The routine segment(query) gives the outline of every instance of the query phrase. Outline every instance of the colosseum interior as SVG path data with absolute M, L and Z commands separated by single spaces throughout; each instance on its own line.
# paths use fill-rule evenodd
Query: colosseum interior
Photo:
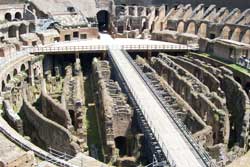
M 0 144 L 0 167 L 104 167 L 108 166 L 127 167 L 159 167 L 250 167 L 250 2 L 242 0 L 235 1 L 195 0 L 76 0 L 0 0 Z

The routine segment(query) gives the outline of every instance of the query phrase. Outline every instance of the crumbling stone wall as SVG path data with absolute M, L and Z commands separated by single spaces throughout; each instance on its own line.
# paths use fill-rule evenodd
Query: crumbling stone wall
M 211 92 L 215 92 L 220 95 L 222 93 L 220 89 L 220 82 L 215 76 L 205 69 L 193 63 L 189 62 L 182 57 L 179 57 L 167 56 L 176 63 L 178 64 L 194 75 L 197 78 L 210 89 Z
M 248 149 L 249 149 L 249 122 L 250 124 L 249 115 L 249 98 L 244 90 L 240 84 L 234 79 L 233 74 L 230 70 L 224 67 L 223 68 L 221 64 L 215 64 L 217 66 L 212 66 L 217 62 L 213 62 L 209 60 L 211 59 L 202 58 L 201 60 L 196 58 L 199 58 L 197 57 L 192 57 L 192 56 L 185 60 L 187 60 L 194 63 L 203 68 L 208 70 L 210 72 L 220 80 L 220 86 L 225 95 L 226 103 L 230 117 L 230 139 L 229 146 L 238 145 L 243 148 Z
M 127 103 L 127 99 L 123 93 L 122 93 L 118 83 L 110 79 L 111 73 L 109 63 L 106 61 L 99 61 L 96 59 L 94 59 L 92 67 L 93 71 L 93 81 L 95 85 L 97 92 L 97 105 L 100 112 L 100 116 L 102 121 L 104 134 L 105 138 L 105 143 L 109 148 L 108 152 L 114 155 L 114 151 L 115 146 L 114 139 L 117 137 L 127 137 L 131 124 L 132 110 Z
M 248 97 L 246 93 L 242 88 L 240 84 L 235 81 L 232 76 L 225 74 L 222 81 L 222 88 L 225 92 L 225 94 L 227 101 L 227 106 L 231 115 L 230 120 L 231 135 L 230 137 L 231 143 L 229 144 L 239 144 L 239 146 L 245 149 L 249 149 L 249 142 L 250 122 L 250 102 Z
M 44 91 L 42 91 L 40 98 L 40 104 L 41 110 L 44 116 L 56 122 L 66 128 L 69 129 L 72 127 L 71 121 L 71 117 L 70 117 L 69 113 L 66 108 L 65 108 L 60 104 L 58 103 Z
M 23 122 L 19 115 L 14 111 L 12 107 L 10 102 L 8 100 L 4 100 L 3 102 L 4 112 L 5 118 L 6 118 L 8 123 L 19 133 L 22 135 L 23 133 Z
M 191 74 L 180 66 L 175 63 L 168 58 L 164 55 L 160 55 L 160 58 L 151 58 L 151 66 L 156 70 L 159 75 L 163 77 L 184 100 L 187 101 L 203 120 L 209 125 L 213 127 L 213 134 L 214 144 L 221 143 L 228 143 L 229 135 L 229 131 L 228 127 L 229 122 L 229 118 L 225 104 L 225 102 L 215 94 L 211 94 L 208 88 L 204 85 Z
M 50 120 L 45 117 L 29 103 L 26 97 L 24 97 L 24 101 L 23 103 L 22 110 L 24 113 L 26 121 L 25 124 L 25 130 L 30 137 L 34 141 L 41 147 L 45 149 L 47 149 L 50 147 L 59 151 L 69 153 L 67 154 L 74 155 L 81 150 L 77 143 L 73 140 L 72 136 L 69 131 L 60 125 Z
M 211 126 L 207 126 L 205 122 L 202 119 L 185 100 L 177 93 L 174 90 L 163 78 L 158 75 L 154 69 L 147 64 L 145 60 L 137 56 L 136 61 L 136 63 L 140 66 L 142 70 L 147 76 L 147 77 L 155 83 L 158 82 L 157 87 L 162 90 L 165 94 L 165 99 L 171 110 L 174 111 L 187 127 L 190 130 L 194 137 L 201 145 L 210 145 L 213 143 L 212 128 Z

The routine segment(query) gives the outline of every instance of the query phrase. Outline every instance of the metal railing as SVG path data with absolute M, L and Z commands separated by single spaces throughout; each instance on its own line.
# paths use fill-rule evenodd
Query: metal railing
M 109 49 L 116 49 L 118 48 L 122 50 L 175 50 L 177 51 L 194 50 L 197 48 L 195 47 L 191 47 L 187 45 L 139 45 L 141 44 L 136 45 L 130 44 L 132 45 L 114 45 L 112 46 L 106 45 L 102 44 L 104 45 L 94 45 L 76 46 L 57 46 L 59 47 L 53 46 L 38 46 L 31 48 L 27 49 L 32 53 L 38 53 L 57 52 L 62 52 L 87 51 L 106 51 Z
M 182 121 L 177 117 L 175 113 L 174 113 L 164 104 L 163 103 L 163 98 L 159 96 L 154 87 L 151 83 L 150 81 L 144 73 L 142 73 L 141 69 L 136 65 L 132 59 L 128 54 L 126 51 L 123 51 L 124 54 L 130 62 L 134 67 L 138 73 L 144 81 L 148 87 L 152 92 L 154 96 L 162 107 L 171 118 L 177 126 L 180 131 L 182 132 L 183 136 L 194 149 L 195 152 L 205 164 L 206 166 L 211 167 L 215 167 L 216 165 L 208 154 L 204 149 L 204 148 L 199 146 L 199 145 L 193 138 L 191 133 L 186 127 Z
M 121 74 L 121 76 L 125 82 L 123 83 L 127 86 L 128 90 L 133 97 L 132 97 L 137 105 L 139 106 L 140 110 L 144 116 L 144 117 L 146 120 L 151 129 L 151 130 L 154 134 L 154 135 L 158 142 L 161 148 L 164 153 L 166 158 L 171 166 L 171 167 L 175 167 L 176 165 L 175 161 L 174 160 L 169 153 L 169 152 L 166 146 L 161 138 L 159 133 L 156 130 L 156 128 L 154 128 L 153 124 L 148 115 L 145 111 L 145 110 L 140 101 L 140 100 L 135 93 L 133 89 L 129 83 L 126 77 L 123 76 L 126 76 L 119 68 L 116 64 L 117 64 L 115 60 L 112 56 L 110 52 L 109 51 L 110 57 L 110 59 L 114 62 L 117 67 L 117 71 Z
M 76 167 L 75 165 L 69 164 L 69 163 L 54 156 L 46 152 L 41 152 L 35 149 L 34 149 L 27 144 L 24 143 L 19 140 L 11 135 L 11 133 L 7 131 L 7 130 L 2 127 L 0 127 L 0 130 L 8 139 L 16 144 L 25 150 L 29 151 L 33 151 L 36 156 L 42 159 L 59 166 L 70 167 Z

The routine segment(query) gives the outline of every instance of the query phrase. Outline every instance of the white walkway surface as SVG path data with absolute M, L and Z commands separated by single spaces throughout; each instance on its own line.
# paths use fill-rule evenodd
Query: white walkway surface
M 62 42 L 54 43 L 46 45 L 41 45 L 36 47 L 31 50 L 31 52 L 37 53 L 52 52 L 69 52 L 80 51 L 78 52 L 85 51 L 93 51 L 104 50 L 104 51 L 108 50 L 108 47 L 121 48 L 124 50 L 134 50 L 138 51 L 143 50 L 158 50 L 181 51 L 185 51 L 189 49 L 197 49 L 197 48 L 185 45 L 167 42 L 150 40 L 146 39 L 137 39 L 123 38 L 119 38 L 113 39 L 112 47 L 109 42 L 109 40 L 107 40 L 105 36 L 110 36 L 105 34 L 101 34 L 101 38 L 99 39 L 85 40 L 75 40 Z
M 165 155 L 167 155 L 167 151 L 175 163 L 177 167 L 202 167 L 202 162 L 195 157 L 195 155 L 189 145 L 182 136 L 180 131 L 176 127 L 171 119 L 165 112 L 165 111 L 161 106 L 155 97 L 135 69 L 119 48 L 115 49 L 113 47 L 116 41 L 104 35 L 103 38 L 107 41 L 112 49 L 110 49 L 111 54 L 118 67 L 123 75 L 125 80 L 136 98 L 138 104 L 140 104 L 141 109 L 145 112 L 144 114 L 148 121 L 155 134 L 156 138 L 158 138 L 158 142 L 161 144 L 162 143 L 166 146 L 167 150 L 163 149 Z M 157 137 L 159 134 L 159 138 Z

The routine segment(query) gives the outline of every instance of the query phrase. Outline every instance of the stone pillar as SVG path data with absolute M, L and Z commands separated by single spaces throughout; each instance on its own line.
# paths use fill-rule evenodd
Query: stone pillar
M 138 7 L 136 6 L 134 6 L 134 16 L 136 16 L 137 18 L 138 14 Z
M 16 33 L 16 38 L 19 39 L 19 30 L 17 26 Z
M 28 75 L 29 81 L 29 82 L 33 87 L 34 85 L 34 73 L 32 63 L 30 60 L 28 63 L 29 68 L 28 66 L 29 77 Z

